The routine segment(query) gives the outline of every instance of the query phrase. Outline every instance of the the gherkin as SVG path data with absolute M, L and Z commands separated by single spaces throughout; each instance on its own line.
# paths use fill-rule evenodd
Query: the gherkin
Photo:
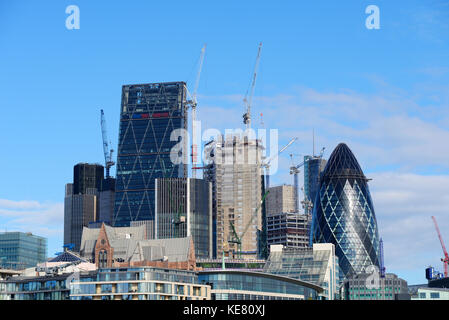
M 379 240 L 377 224 L 373 205 L 366 178 L 352 152 L 345 143 L 340 143 L 332 153 L 320 179 L 320 188 L 314 202 L 313 216 L 311 230 L 311 243 L 334 243 L 342 276 L 347 277 L 352 274 L 357 274 L 362 272 L 372 265 L 379 267 Z

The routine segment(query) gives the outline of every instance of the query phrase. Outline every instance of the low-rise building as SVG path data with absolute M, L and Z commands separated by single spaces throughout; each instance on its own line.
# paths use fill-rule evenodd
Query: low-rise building
M 70 299 L 75 300 L 210 300 L 211 294 L 211 286 L 198 283 L 198 275 L 192 271 L 147 267 L 141 268 L 134 268 L 100 269 L 96 274 L 78 281 L 72 282 L 72 290 L 70 295 Z
M 195 253 L 193 241 L 191 237 L 166 239 L 159 239 L 145 240 L 145 226 L 143 225 L 136 227 L 111 227 L 104 224 L 99 228 L 84 228 L 82 237 L 80 254 L 82 258 L 95 264 L 99 268 L 118 268 L 151 266 L 155 267 L 190 270 L 196 270 Z
M 58 256 L 43 263 L 38 264 L 36 267 L 26 269 L 19 275 L 13 275 L 8 277 L 0 282 L 0 300 L 67 300 L 70 296 L 70 285 L 71 281 L 81 279 L 96 272 L 96 268 L 94 264 L 89 263 L 73 253 L 66 251 Z
M 354 275 L 347 278 L 344 283 L 342 296 L 343 296 L 345 300 L 410 300 L 410 297 L 407 284 L 405 280 L 398 277 L 397 275 L 390 273 L 385 274 L 385 277 L 381 277 L 378 272 L 376 273 L 366 273 Z
M 199 271 L 199 282 L 211 286 L 211 299 L 214 300 L 316 300 L 318 296 L 324 290 L 321 287 L 311 283 L 288 277 L 266 273 L 242 270 L 218 270 L 214 271 Z
M 411 300 L 449 300 L 449 289 L 443 288 L 438 288 L 422 287 L 417 289 L 411 297 Z

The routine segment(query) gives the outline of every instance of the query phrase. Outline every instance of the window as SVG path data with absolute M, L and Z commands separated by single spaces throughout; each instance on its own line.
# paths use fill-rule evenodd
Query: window
M 439 292 L 431 292 L 430 294 L 430 298 L 433 299 L 439 299 L 440 297 L 440 296 Z
M 420 299 L 426 299 L 426 293 L 425 292 L 421 292 L 419 295 Z

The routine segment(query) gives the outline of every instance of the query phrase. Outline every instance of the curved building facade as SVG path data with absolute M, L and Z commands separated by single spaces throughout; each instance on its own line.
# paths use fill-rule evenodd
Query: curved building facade
M 352 152 L 346 144 L 340 143 L 332 153 L 321 176 L 319 192 L 315 198 L 311 231 L 311 243 L 334 243 L 338 258 L 341 274 L 345 278 L 350 275 L 362 273 L 368 267 L 372 265 L 379 267 L 379 240 L 377 224 L 373 205 L 367 182 L 368 180 L 363 173 L 358 162 Z

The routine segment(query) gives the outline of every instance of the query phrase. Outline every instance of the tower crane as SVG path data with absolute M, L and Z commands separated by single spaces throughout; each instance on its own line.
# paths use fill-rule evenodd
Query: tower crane
M 237 255 L 239 259 L 241 257 L 242 247 L 242 240 L 244 236 L 253 222 L 253 221 L 261 207 L 269 191 L 266 191 L 259 204 L 255 211 L 251 217 L 250 221 L 248 222 L 240 236 L 238 235 L 232 222 L 230 222 L 231 230 L 232 228 L 233 237 L 232 237 L 226 242 L 230 243 L 234 243 L 237 244 Z
M 112 148 L 110 150 L 109 148 L 107 136 L 106 122 L 103 109 L 101 109 L 101 125 L 103 144 L 103 148 L 105 160 L 106 175 L 106 179 L 110 177 L 110 169 L 115 163 L 112 159 L 112 155 L 114 151 Z
M 445 257 L 440 260 L 444 263 L 444 277 L 448 277 L 448 270 L 449 256 L 446 250 L 441 234 L 436 220 L 434 216 L 432 216 L 432 219 L 434 223 L 439 239 L 443 250 L 444 256 Z
M 269 179 L 270 173 L 270 166 L 271 166 L 270 162 L 280 155 L 285 149 L 295 142 L 298 138 L 296 137 L 292 139 L 291 139 L 289 143 L 279 150 L 276 154 L 272 156 L 266 161 L 262 163 L 261 167 L 264 168 L 265 168 L 266 174 L 266 189 L 268 189 L 270 185 L 270 177 Z
M 197 98 L 197 92 L 203 64 L 205 53 L 206 47 L 205 43 L 201 50 L 199 65 L 195 82 L 193 93 L 190 100 L 187 101 L 187 106 L 190 106 L 192 111 L 191 113 L 192 127 L 192 144 L 191 149 L 192 171 L 192 177 L 196 179 L 196 169 L 198 168 L 196 164 L 197 162 L 197 156 L 196 133 L 196 118 Z
M 308 161 L 312 158 L 306 158 L 304 161 L 297 165 L 296 166 L 294 165 L 290 167 L 290 172 L 294 177 L 295 200 L 295 206 L 296 212 L 299 212 L 299 208 L 298 189 L 298 175 L 300 171 L 299 168 L 303 167 L 306 161 L 307 162 Z M 311 208 L 312 204 L 311 199 L 304 199 L 303 203 L 305 207 L 306 206 Z M 316 158 L 320 159 L 322 158 L 324 153 L 325 148 L 324 146 L 321 150 L 320 155 Z M 292 153 L 291 155 L 291 159 L 292 157 Z
M 259 43 L 257 58 L 256 57 L 256 61 L 254 71 L 252 78 L 252 80 L 249 92 L 249 97 L 248 94 L 248 89 L 243 100 L 246 107 L 246 111 L 243 115 L 243 121 L 245 125 L 246 123 L 246 127 L 248 130 L 251 126 L 251 108 L 255 85 L 257 76 L 257 72 L 260 59 L 260 55 L 262 46 L 262 42 Z

